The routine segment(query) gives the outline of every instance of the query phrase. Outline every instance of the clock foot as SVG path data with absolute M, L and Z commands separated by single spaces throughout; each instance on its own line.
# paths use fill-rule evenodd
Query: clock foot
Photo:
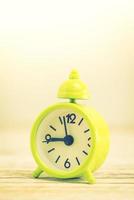
M 89 184 L 94 184 L 96 181 L 95 177 L 93 176 L 92 172 L 88 171 L 86 171 L 84 175 L 85 181 L 86 179 Z
M 33 174 L 32 174 L 34 178 L 38 178 L 43 171 L 41 168 L 37 167 L 33 172 Z

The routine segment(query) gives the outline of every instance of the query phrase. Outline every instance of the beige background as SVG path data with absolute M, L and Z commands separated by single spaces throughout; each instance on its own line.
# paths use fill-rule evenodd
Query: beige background
M 30 128 L 34 119 L 41 110 L 58 100 L 56 98 L 57 90 L 61 82 L 66 79 L 71 69 L 74 67 L 78 69 L 82 78 L 88 85 L 92 94 L 92 99 L 88 102 L 95 106 L 97 110 L 101 112 L 111 127 L 130 128 L 134 126 L 134 113 L 133 109 L 134 101 L 134 12 L 134 1 L 124 0 L 126 1 L 115 1 L 97 0 L 92 2 L 88 1 L 38 1 L 40 2 L 26 1 L 21 2 L 15 1 L 3 1 L 0 7 L 0 127 L 5 129 L 18 128 Z
M 0 200 L 12 200 L 17 198 L 17 200 L 42 200 L 46 199 L 55 200 L 72 200 L 76 199 L 81 200 L 87 199 L 98 200 L 114 200 L 112 199 L 130 200 L 134 200 L 134 110 L 134 4 L 134 0 L 27 0 L 0 0 Z M 108 156 L 102 167 L 94 173 L 98 183 L 92 185 L 88 185 L 85 180 L 79 179 L 60 180 L 48 177 L 44 174 L 42 178 L 38 179 L 32 178 L 32 173 L 37 165 L 34 160 L 30 148 L 30 130 L 36 116 L 45 108 L 49 105 L 59 101 L 56 97 L 59 85 L 67 78 L 70 71 L 74 67 L 79 70 L 82 79 L 86 82 L 93 97 L 88 101 L 79 102 L 93 105 L 104 117 L 110 126 L 110 148 Z

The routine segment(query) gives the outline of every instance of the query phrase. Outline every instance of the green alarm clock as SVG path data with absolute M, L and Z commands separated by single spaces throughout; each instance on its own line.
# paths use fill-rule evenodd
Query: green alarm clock
M 37 118 L 32 128 L 31 135 L 31 147 L 33 156 L 38 166 L 34 172 L 33 171 L 33 175 L 36 179 L 43 172 L 47 173 L 51 177 L 67 179 L 69 178 L 82 177 L 89 183 L 94 183 L 95 179 L 92 173 L 96 170 L 101 166 L 105 159 L 107 155 L 109 147 L 109 133 L 108 126 L 98 112 L 94 108 L 79 104 L 75 101 L 78 99 L 81 100 L 88 99 L 90 96 L 86 85 L 81 81 L 77 70 L 72 70 L 68 80 L 63 83 L 60 87 L 58 93 L 58 98 L 69 99 L 69 102 L 61 102 L 50 106 L 43 111 Z

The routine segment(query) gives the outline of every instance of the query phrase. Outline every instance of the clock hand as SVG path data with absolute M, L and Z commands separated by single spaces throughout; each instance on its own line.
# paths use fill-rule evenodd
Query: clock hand
M 60 141 L 64 142 L 65 139 L 63 138 L 51 137 L 50 133 L 49 135 L 48 133 L 45 137 L 45 140 L 41 141 L 44 142 L 48 143 L 51 142 L 55 142 Z
M 64 143 L 68 146 L 72 145 L 74 143 L 74 139 L 73 136 L 69 135 L 68 134 L 66 122 L 65 116 L 63 116 L 63 120 L 65 131 Z
M 66 137 L 68 135 L 67 130 L 66 122 L 65 117 L 64 115 L 63 120 L 65 132 Z
M 57 142 L 62 141 L 63 143 L 65 139 L 63 138 L 58 138 L 54 137 L 50 139 L 49 142 Z
M 64 142 L 65 144 L 65 145 L 69 146 L 73 144 L 74 140 L 73 136 L 69 135 L 67 135 L 63 138 L 53 137 L 52 138 L 50 134 L 47 134 L 45 137 L 46 140 L 41 141 L 44 143 L 45 141 L 48 145 L 49 142 Z

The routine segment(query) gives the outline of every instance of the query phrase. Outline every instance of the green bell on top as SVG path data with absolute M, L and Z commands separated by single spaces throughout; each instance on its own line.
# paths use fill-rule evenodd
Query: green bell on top
M 69 79 L 64 82 L 60 87 L 58 91 L 58 97 L 61 98 L 74 100 L 77 99 L 88 99 L 90 95 L 89 94 L 88 88 L 86 84 L 82 81 L 81 80 L 78 71 L 74 69 L 75 70 L 72 70 L 69 76 Z

